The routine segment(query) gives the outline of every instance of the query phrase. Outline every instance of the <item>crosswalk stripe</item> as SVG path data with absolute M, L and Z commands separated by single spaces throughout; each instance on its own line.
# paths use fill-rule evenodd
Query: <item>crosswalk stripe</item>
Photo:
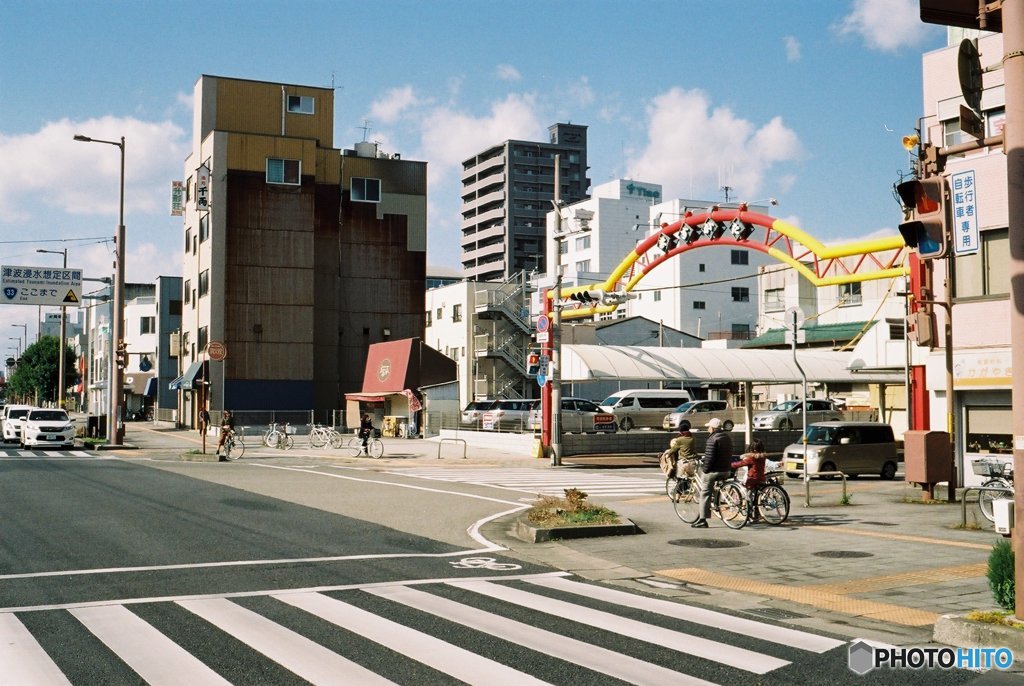
M 631 607 L 694 623 L 715 627 L 730 632 L 751 636 L 778 644 L 817 653 L 824 653 L 841 645 L 845 642 L 794 629 L 768 624 L 707 609 L 630 593 L 598 585 L 582 583 L 561 578 L 526 578 L 525 582 L 535 585 L 554 589 L 627 607 Z
M 392 684 L 389 680 L 262 616 L 226 599 L 178 600 L 177 604 L 209 622 L 306 680 L 316 685 L 375 684 Z
M 303 610 L 344 628 L 467 683 L 485 686 L 523 686 L 546 683 L 527 674 L 432 636 L 394 622 L 339 600 L 317 593 L 300 593 L 273 596 L 278 600 Z
M 0 686 L 21 686 L 28 684 L 43 686 L 72 686 L 57 666 L 14 614 L 0 614 L 0 676 Z
M 677 683 L 710 686 L 710 682 L 643 661 L 639 659 L 468 606 L 445 598 L 404 586 L 364 588 L 363 591 L 434 615 L 523 646 L 540 653 L 568 661 L 633 684 L 656 686 L 663 686 L 667 683 Z
M 694 635 L 676 631 L 560 600 L 489 582 L 471 580 L 449 582 L 450 585 L 535 610 L 673 649 L 680 652 L 758 674 L 762 674 L 789 665 L 788 661 L 783 660 Z
M 145 621 L 119 604 L 84 608 L 69 610 L 80 622 L 152 686 L 192 683 L 230 685 L 230 683 Z
M 574 487 L 593 495 L 631 495 L 661 493 L 664 489 L 663 479 L 597 474 L 575 471 L 565 471 L 554 473 L 531 469 L 500 469 L 483 472 L 475 470 L 434 468 L 392 470 L 390 474 L 447 482 L 466 483 L 542 494 L 561 495 L 564 489 Z

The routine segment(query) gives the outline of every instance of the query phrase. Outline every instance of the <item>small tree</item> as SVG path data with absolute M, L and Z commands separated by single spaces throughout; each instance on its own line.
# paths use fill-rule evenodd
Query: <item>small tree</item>
M 25 399 L 45 398 L 56 402 L 58 395 L 59 360 L 58 353 L 59 345 L 57 336 L 44 336 L 38 341 L 29 346 L 20 357 L 17 365 L 7 384 L 7 395 Z M 65 347 L 65 372 L 64 389 L 68 386 L 67 379 L 73 377 L 77 359 L 72 349 Z
M 1015 583 L 1014 572 L 1015 558 L 1013 549 L 1009 541 L 1001 538 L 994 546 L 988 560 L 987 578 L 996 603 L 1004 609 L 1013 611 L 1015 607 Z

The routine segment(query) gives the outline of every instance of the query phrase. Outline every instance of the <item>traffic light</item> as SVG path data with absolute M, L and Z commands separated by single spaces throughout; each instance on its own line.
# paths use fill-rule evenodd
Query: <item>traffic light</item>
M 601 302 L 603 293 L 599 290 L 583 290 L 570 294 L 569 299 L 574 301 L 586 304 L 593 304 Z
M 899 230 L 907 246 L 912 248 L 916 248 L 920 259 L 944 258 L 948 250 L 947 230 L 948 226 L 947 186 L 944 176 L 933 176 L 923 179 L 915 179 L 898 184 L 896 189 L 901 201 L 909 216 L 909 220 L 900 224 Z
M 115 361 L 118 369 L 122 370 L 127 367 L 128 360 L 128 356 L 126 343 L 123 340 L 118 342 L 115 354 Z
M 532 376 L 538 375 L 539 367 L 539 353 L 530 352 L 527 357 L 527 364 L 528 374 Z

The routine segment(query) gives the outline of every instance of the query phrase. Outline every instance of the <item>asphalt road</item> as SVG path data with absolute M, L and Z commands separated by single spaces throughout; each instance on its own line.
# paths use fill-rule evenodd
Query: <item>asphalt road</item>
M 860 684 L 968 684 L 976 675 L 960 671 L 874 671 L 860 678 L 847 668 L 849 640 L 589 582 L 507 554 L 481 537 L 475 523 L 522 506 L 520 495 L 478 483 L 438 481 L 355 468 L 341 469 L 296 458 L 223 464 L 148 458 L 143 452 L 129 458 L 12 452 L 0 464 L 0 684 L 101 683 L 365 684 L 530 683 L 599 684 L 642 683 Z

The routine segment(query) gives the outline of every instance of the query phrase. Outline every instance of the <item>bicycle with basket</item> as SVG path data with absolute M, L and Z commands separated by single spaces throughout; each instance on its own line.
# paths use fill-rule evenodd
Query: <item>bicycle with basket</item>
M 987 478 L 981 485 L 983 489 L 1000 489 L 998 490 L 980 490 L 978 496 L 978 504 L 982 514 L 989 522 L 994 522 L 993 501 L 1000 498 L 1014 498 L 1013 468 L 1011 463 L 991 458 L 983 458 L 972 462 L 972 469 L 975 474 Z

